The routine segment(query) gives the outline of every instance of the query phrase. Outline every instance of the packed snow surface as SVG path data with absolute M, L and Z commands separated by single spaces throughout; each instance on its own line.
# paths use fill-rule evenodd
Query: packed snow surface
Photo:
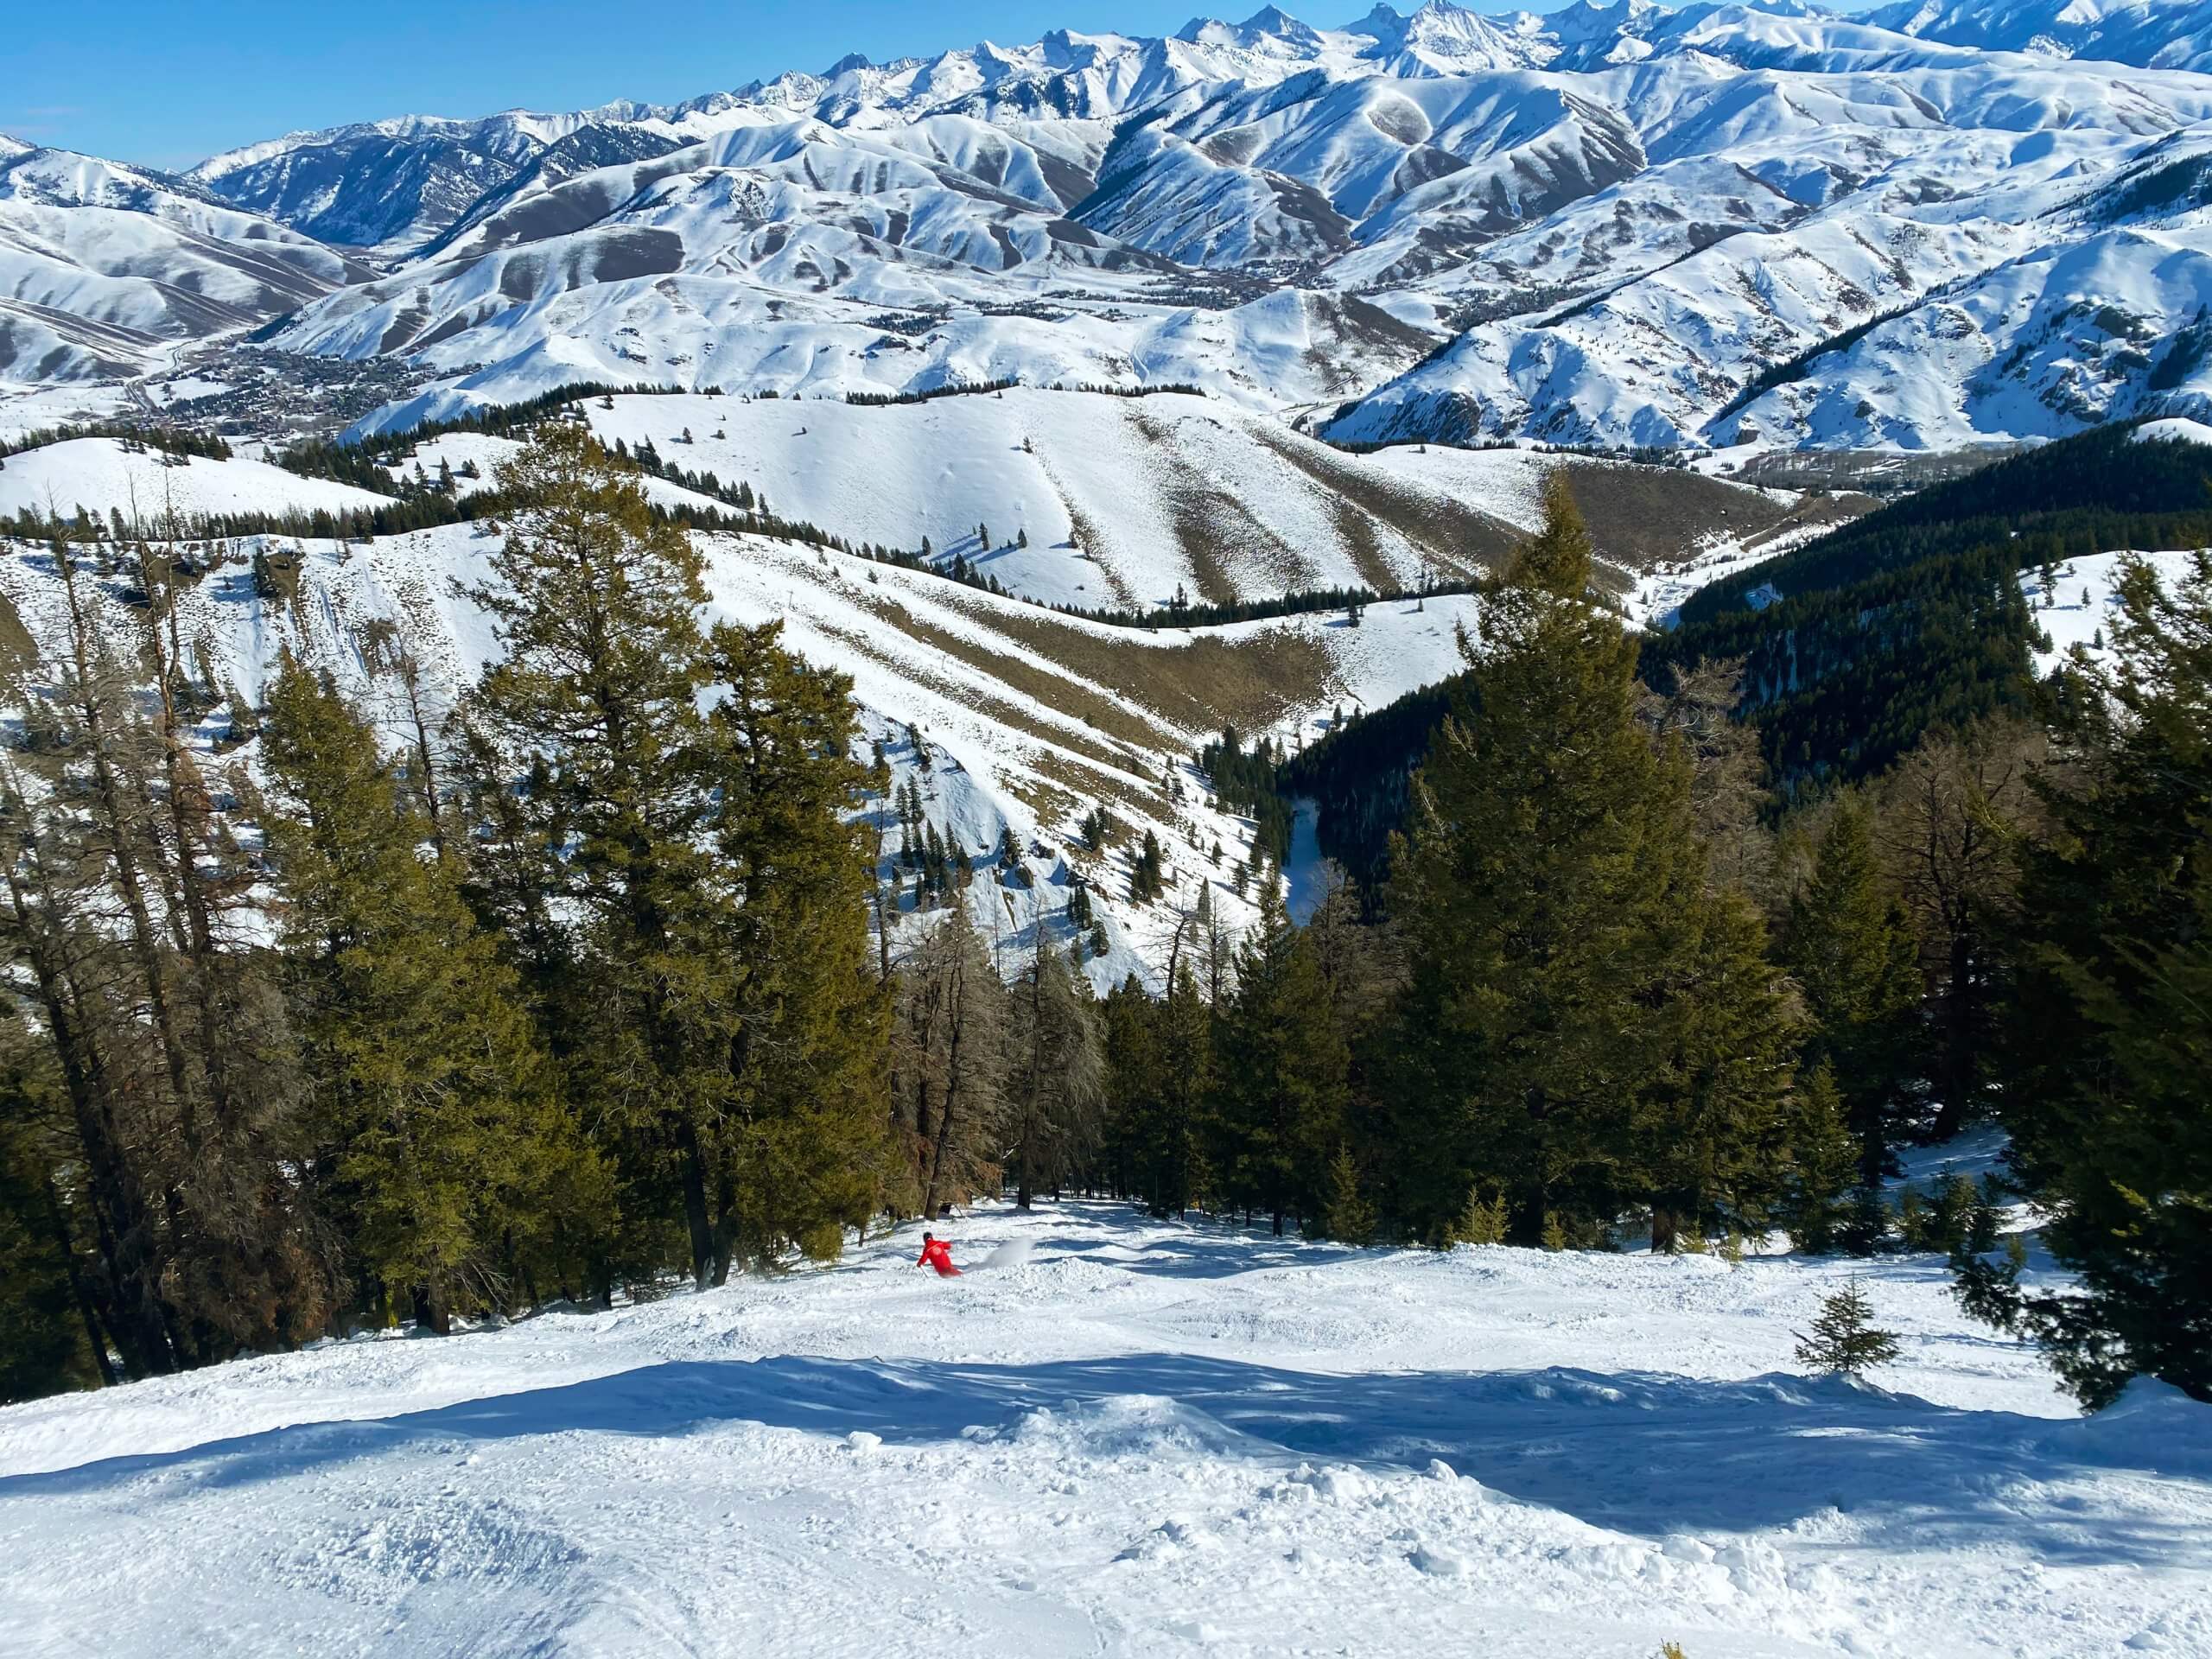
M 1932 1257 L 1864 1263 L 1463 1249 L 1447 1255 L 1317 1246 L 1074 1203 L 1026 1215 L 990 1208 L 950 1224 L 957 1261 L 988 1264 L 956 1281 L 914 1271 L 918 1226 L 849 1252 L 842 1265 L 444 1340 L 369 1338 L 0 1413 L 0 1649 L 10 1654 L 749 1655 L 1446 1654 L 1649 1659 L 1669 1639 L 1698 1659 L 1758 1656 L 2203 1654 L 2212 1641 L 2212 1411 L 2145 1383 L 2099 1418 L 2078 1419 L 2030 1351 L 1962 1320 Z M 1791 1375 L 1792 1332 L 1853 1273 L 1905 1350 L 1874 1387 Z

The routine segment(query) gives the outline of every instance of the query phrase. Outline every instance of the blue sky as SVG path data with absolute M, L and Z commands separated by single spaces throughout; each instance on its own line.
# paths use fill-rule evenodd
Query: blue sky
M 181 168 L 218 150 L 291 130 L 409 112 L 470 116 L 515 106 L 566 111 L 623 98 L 669 102 L 793 68 L 817 70 L 852 50 L 879 59 L 939 50 L 982 39 L 1025 42 L 1055 27 L 1147 34 L 1172 31 L 1203 6 L 1196 0 L 812 0 L 803 4 L 657 0 L 627 5 L 577 0 L 383 1 L 367 4 L 293 0 L 29 0 L 11 9 L 0 73 L 0 130 L 29 141 L 162 167 Z M 1368 10 L 1371 0 L 1336 0 L 1308 20 L 1325 27 Z M 1261 0 L 1235 0 L 1232 16 L 1249 15 Z

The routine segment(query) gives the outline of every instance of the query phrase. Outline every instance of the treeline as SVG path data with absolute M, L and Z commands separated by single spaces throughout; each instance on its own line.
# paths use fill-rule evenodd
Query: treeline
M 232 456 L 231 447 L 221 436 L 171 426 L 125 421 L 66 424 L 26 431 L 11 439 L 0 438 L 0 459 L 65 442 L 90 438 L 116 439 L 126 447 L 171 455 L 223 460 Z
M 2109 550 L 2187 547 L 2212 542 L 2212 452 L 2199 445 L 2133 442 L 2137 422 L 2044 447 L 1920 493 L 1693 594 L 1675 627 L 1645 636 L 1641 660 L 1646 678 L 1659 680 L 1711 660 L 1741 664 L 1737 714 L 1756 729 L 1781 802 L 1874 777 L 1894 766 L 1928 734 L 1999 717 L 2031 718 L 2037 702 L 2031 663 L 2042 638 L 2018 575 Z M 1317 800 L 1321 849 L 1370 884 L 1408 802 L 1407 780 L 1465 679 L 1424 690 L 1348 723 L 1286 764 L 1282 790 Z
M 1346 1241 L 1599 1245 L 1641 1225 L 1659 1249 L 1719 1248 L 1783 1225 L 1821 1248 L 1843 1242 L 1861 1172 L 1883 1164 L 1904 1133 L 1908 1104 L 1849 1090 L 1816 1042 L 1830 1027 L 1801 1003 L 1762 904 L 1747 890 L 1741 842 L 1761 833 L 1742 780 L 1749 751 L 1703 683 L 1656 698 L 1635 680 L 1635 642 L 1609 613 L 1583 603 L 1592 551 L 1563 479 L 1552 480 L 1544 530 L 1522 554 L 1516 580 L 1482 607 L 1468 659 L 1469 700 L 1484 716 L 1446 722 L 1413 785 L 1414 810 L 1389 861 L 1378 923 L 1340 886 L 1297 928 L 1268 877 L 1258 926 L 1232 939 L 1204 890 L 1176 937 L 1164 995 L 1126 985 L 1107 1000 L 1109 1100 L 1102 1179 L 1164 1212 L 1205 1207 Z M 1865 895 L 1843 882 L 1801 928 L 1807 950 L 1852 925 Z M 1229 734 L 1205 758 L 1231 790 L 1263 787 L 1262 760 Z
M 1779 1226 L 1803 1249 L 1945 1251 L 1969 1311 L 2040 1343 L 2083 1402 L 2101 1406 L 2143 1373 L 2212 1400 L 2212 1122 L 2202 1108 L 2212 957 L 2212 552 L 2171 593 L 2139 563 L 2121 581 L 2107 665 L 2079 655 L 2032 706 L 1925 732 L 1885 771 L 1776 813 L 1755 734 L 1738 720 L 1736 665 L 1669 666 L 1639 682 L 1636 642 L 1586 597 L 1586 544 L 1555 481 L 1544 530 L 1482 612 L 1467 668 L 1415 772 L 1370 905 L 1337 891 L 1300 931 L 1270 899 L 1258 931 L 1229 948 L 1203 899 L 1192 912 L 1164 997 L 1126 987 L 1109 1000 L 1106 1183 L 1170 1212 L 1190 1205 L 1269 1216 L 1326 1237 L 1603 1246 L 1643 1228 L 1654 1249 L 1731 1249 Z M 1884 1195 L 1904 1150 L 1980 1122 L 2001 1125 L 2011 1147 L 2000 1176 Z M 2048 1247 L 2074 1280 L 2025 1281 L 2020 1237 L 2001 1236 L 1999 1205 L 2029 1199 Z
M 842 399 L 847 404 L 858 407 L 891 407 L 920 404 L 951 397 L 999 394 L 1025 385 L 1017 378 L 1010 377 L 980 382 L 955 384 L 923 390 L 893 392 L 847 391 Z M 1205 389 L 1190 383 L 1147 384 L 1132 386 L 1087 382 L 1072 385 L 1056 381 L 1037 389 L 1058 392 L 1069 391 L 1132 398 L 1172 394 L 1205 397 Z
M 1006 995 L 973 933 L 943 931 L 894 979 L 868 937 L 875 849 L 855 809 L 889 781 L 853 757 L 850 684 L 783 650 L 775 627 L 704 626 L 701 563 L 686 535 L 651 512 L 636 479 L 571 423 L 547 423 L 505 479 L 516 506 L 486 579 L 468 594 L 498 632 L 502 659 L 448 711 L 389 630 L 364 635 L 369 703 L 287 658 L 257 709 L 219 684 L 177 625 L 181 576 L 147 544 L 54 543 L 59 620 L 10 673 L 23 715 L 0 753 L 11 1017 L 0 1028 L 0 1398 L 150 1375 L 410 1319 L 422 1331 L 718 1281 L 743 1266 L 835 1255 L 852 1228 L 935 1208 L 995 1182 L 1003 1146 L 960 1033 Z M 1032 1060 L 991 1084 L 1043 1120 L 1075 1073 Z M 254 774 L 196 741 L 217 702 L 261 739 Z
M 372 476 L 381 482 L 362 481 L 372 475 L 359 471 L 364 463 L 378 468 L 394 463 L 423 442 L 457 432 L 519 440 L 540 423 L 588 398 L 610 399 L 616 395 L 657 396 L 684 395 L 684 389 L 664 383 L 637 383 L 625 385 L 575 381 L 519 401 L 480 406 L 458 416 L 423 420 L 402 431 L 375 434 L 353 442 L 314 438 L 297 440 L 277 457 L 278 464 L 302 476 L 325 477 L 383 492 L 390 489 L 391 479 L 378 469 Z M 721 387 L 709 387 L 701 396 L 721 396 Z
M 1840 527 L 1801 548 L 1722 578 L 1690 596 L 1681 609 L 1686 629 L 1743 607 L 1752 592 L 1769 585 L 1784 597 L 1834 590 L 1936 558 L 1955 558 L 1993 550 L 2009 552 L 2016 569 L 2132 546 L 2147 550 L 2192 545 L 2212 536 L 2212 501 L 2207 495 L 2212 451 L 2199 444 L 2138 442 L 2141 421 L 2129 421 L 2024 452 L 1990 466 L 1929 487 Z
M 1872 776 L 1891 767 L 1925 733 L 2030 709 L 2032 654 L 2040 637 L 2018 575 L 2112 550 L 2186 547 L 2212 543 L 2212 452 L 2199 445 L 2136 442 L 2136 422 L 2041 448 L 1918 493 L 1782 556 L 1719 581 L 1685 602 L 1678 627 L 1653 636 L 1645 648 L 1651 664 L 1677 667 L 1705 658 L 1744 660 L 1742 715 L 1758 728 L 1770 767 L 1793 791 Z
M 1285 757 L 1270 739 L 1263 738 L 1249 750 L 1244 749 L 1241 735 L 1233 726 L 1225 728 L 1221 737 L 1202 747 L 1197 758 L 1198 769 L 1210 784 L 1220 805 L 1255 821 L 1254 849 L 1281 869 L 1289 858 L 1293 823 L 1291 804 L 1278 786 L 1278 771 Z

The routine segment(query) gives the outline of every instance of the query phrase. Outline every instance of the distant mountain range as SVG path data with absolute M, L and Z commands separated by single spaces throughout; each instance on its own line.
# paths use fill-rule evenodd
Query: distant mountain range
M 0 379 L 20 387 L 174 372 L 200 343 L 242 338 L 340 361 L 403 357 L 432 378 L 422 394 L 374 417 L 385 426 L 588 379 L 798 394 L 910 391 L 962 382 L 1193 385 L 1344 441 L 1542 439 L 1614 448 L 1738 443 L 1933 449 L 2062 435 L 2121 414 L 2212 410 L 2212 9 L 2198 4 L 1927 0 L 1849 17 L 1791 3 L 1666 8 L 1644 0 L 1491 16 L 1437 1 L 1319 29 L 1270 7 L 1238 23 L 1198 19 L 1166 39 L 1065 32 L 878 65 L 861 57 L 682 103 L 455 120 L 415 116 L 289 136 L 210 158 L 181 178 L 14 144 L 0 145 Z

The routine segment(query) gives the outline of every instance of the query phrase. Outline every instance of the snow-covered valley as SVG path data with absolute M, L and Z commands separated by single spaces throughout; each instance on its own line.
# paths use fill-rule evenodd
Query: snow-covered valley
M 946 1226 L 969 1274 L 950 1281 L 913 1271 L 918 1225 L 857 1248 L 838 1267 L 435 1341 L 372 1337 L 0 1412 L 0 1546 L 10 1562 L 0 1649 L 10 1654 L 933 1655 L 979 1649 L 1039 1655 L 1483 1654 L 1648 1659 L 1669 1639 L 1694 1656 L 2199 1654 L 2212 1639 L 2212 1435 L 2203 1408 L 2149 1383 L 2096 1419 L 2077 1419 L 2031 1351 L 1964 1322 L 1932 1257 L 1872 1262 L 1466 1249 L 1443 1255 L 1311 1246 L 1219 1224 L 1151 1222 L 1121 1205 L 1069 1203 L 1028 1214 L 988 1206 Z M 1792 1343 L 1825 1293 L 1855 1273 L 1906 1353 L 1869 1387 L 1793 1375 Z

